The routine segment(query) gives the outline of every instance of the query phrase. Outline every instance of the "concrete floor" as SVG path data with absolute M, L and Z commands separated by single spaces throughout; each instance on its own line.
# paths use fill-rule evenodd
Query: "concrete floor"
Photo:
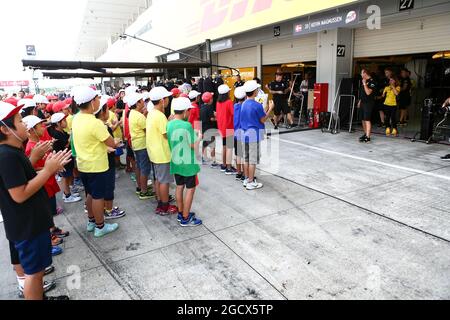
M 66 205 L 66 214 L 55 219 L 58 225 L 70 231 L 71 235 L 62 246 L 65 252 L 53 260 L 57 271 L 47 278 L 57 280 L 58 286 L 51 294 L 68 294 L 74 299 L 381 299 L 450 299 L 450 163 L 441 162 L 440 157 L 450 151 L 447 146 L 412 143 L 407 140 L 378 137 L 369 145 L 358 144 L 356 134 L 342 133 L 338 135 L 324 134 L 317 130 L 273 136 L 270 141 L 279 143 L 279 157 L 273 156 L 257 175 L 265 185 L 262 190 L 247 192 L 234 179 L 208 167 L 203 167 L 193 209 L 204 222 L 202 227 L 182 229 L 176 222 L 176 217 L 160 217 L 153 214 L 154 202 L 137 200 L 130 179 L 122 172 L 116 188 L 117 204 L 127 210 L 127 216 L 119 221 L 120 228 L 115 234 L 97 240 L 85 231 L 86 220 L 81 204 Z M 16 280 L 9 263 L 9 253 L 3 228 L 0 228 L 0 265 L 0 299 L 16 299 Z M 81 271 L 80 288 L 68 290 L 77 284 L 72 275 L 74 269 Z

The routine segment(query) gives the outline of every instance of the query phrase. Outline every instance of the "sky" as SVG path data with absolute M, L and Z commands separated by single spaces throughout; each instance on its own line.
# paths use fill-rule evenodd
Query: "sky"
M 0 52 L 0 81 L 27 80 L 31 79 L 31 71 L 24 72 L 21 61 L 26 57 L 26 45 L 36 45 L 36 59 L 51 60 L 55 59 L 66 60 L 72 60 L 75 56 L 75 50 L 87 0 L 9 0 L 2 3 L 2 16 L 0 20 L 0 30 L 2 30 L 2 48 Z

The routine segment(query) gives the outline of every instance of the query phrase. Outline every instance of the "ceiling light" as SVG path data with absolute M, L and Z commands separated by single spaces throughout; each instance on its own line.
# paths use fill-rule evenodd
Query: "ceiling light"
M 432 56 L 434 57 L 431 58 L 436 59 L 450 59 L 450 51 L 445 51 L 447 52 L 439 52 Z

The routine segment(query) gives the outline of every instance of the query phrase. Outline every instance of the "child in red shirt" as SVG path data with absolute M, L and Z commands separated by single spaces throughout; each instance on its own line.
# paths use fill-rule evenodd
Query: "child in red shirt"
M 193 107 L 194 108 L 190 109 L 190 114 L 188 120 L 191 124 L 195 131 L 200 132 L 201 132 L 200 121 L 200 111 L 199 104 L 201 93 L 194 90 L 192 90 L 189 94 L 189 98 Z
M 225 84 L 218 87 L 219 96 L 216 107 L 216 114 L 218 129 L 223 141 L 223 163 L 221 167 L 221 171 L 228 175 L 237 174 L 237 170 L 231 166 L 232 161 L 232 157 L 234 145 L 234 106 L 229 96 L 230 88 Z
M 26 124 L 29 135 L 29 139 L 25 148 L 25 153 L 27 157 L 29 157 L 33 148 L 40 142 L 44 142 L 42 138 L 46 129 L 43 124 L 43 120 L 33 115 L 23 118 L 23 122 Z M 51 176 L 44 186 L 49 199 L 49 204 L 51 211 L 54 216 L 58 214 L 57 210 L 56 195 L 60 190 L 59 186 L 54 176 Z M 50 230 L 52 237 L 52 245 L 57 246 L 63 242 L 62 238 L 67 237 L 69 233 L 62 230 L 54 225 L 53 225 Z M 45 160 L 41 159 L 33 165 L 36 171 L 41 171 L 45 164 Z M 54 248 L 53 252 L 59 252 L 58 255 L 63 250 Z

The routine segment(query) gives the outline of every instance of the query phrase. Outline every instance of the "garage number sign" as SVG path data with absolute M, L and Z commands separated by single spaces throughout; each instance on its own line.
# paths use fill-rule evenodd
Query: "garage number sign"
M 337 57 L 345 57 L 346 46 L 344 45 L 338 45 L 337 48 Z
M 414 9 L 414 0 L 400 0 L 399 7 L 399 11 L 409 10 Z

